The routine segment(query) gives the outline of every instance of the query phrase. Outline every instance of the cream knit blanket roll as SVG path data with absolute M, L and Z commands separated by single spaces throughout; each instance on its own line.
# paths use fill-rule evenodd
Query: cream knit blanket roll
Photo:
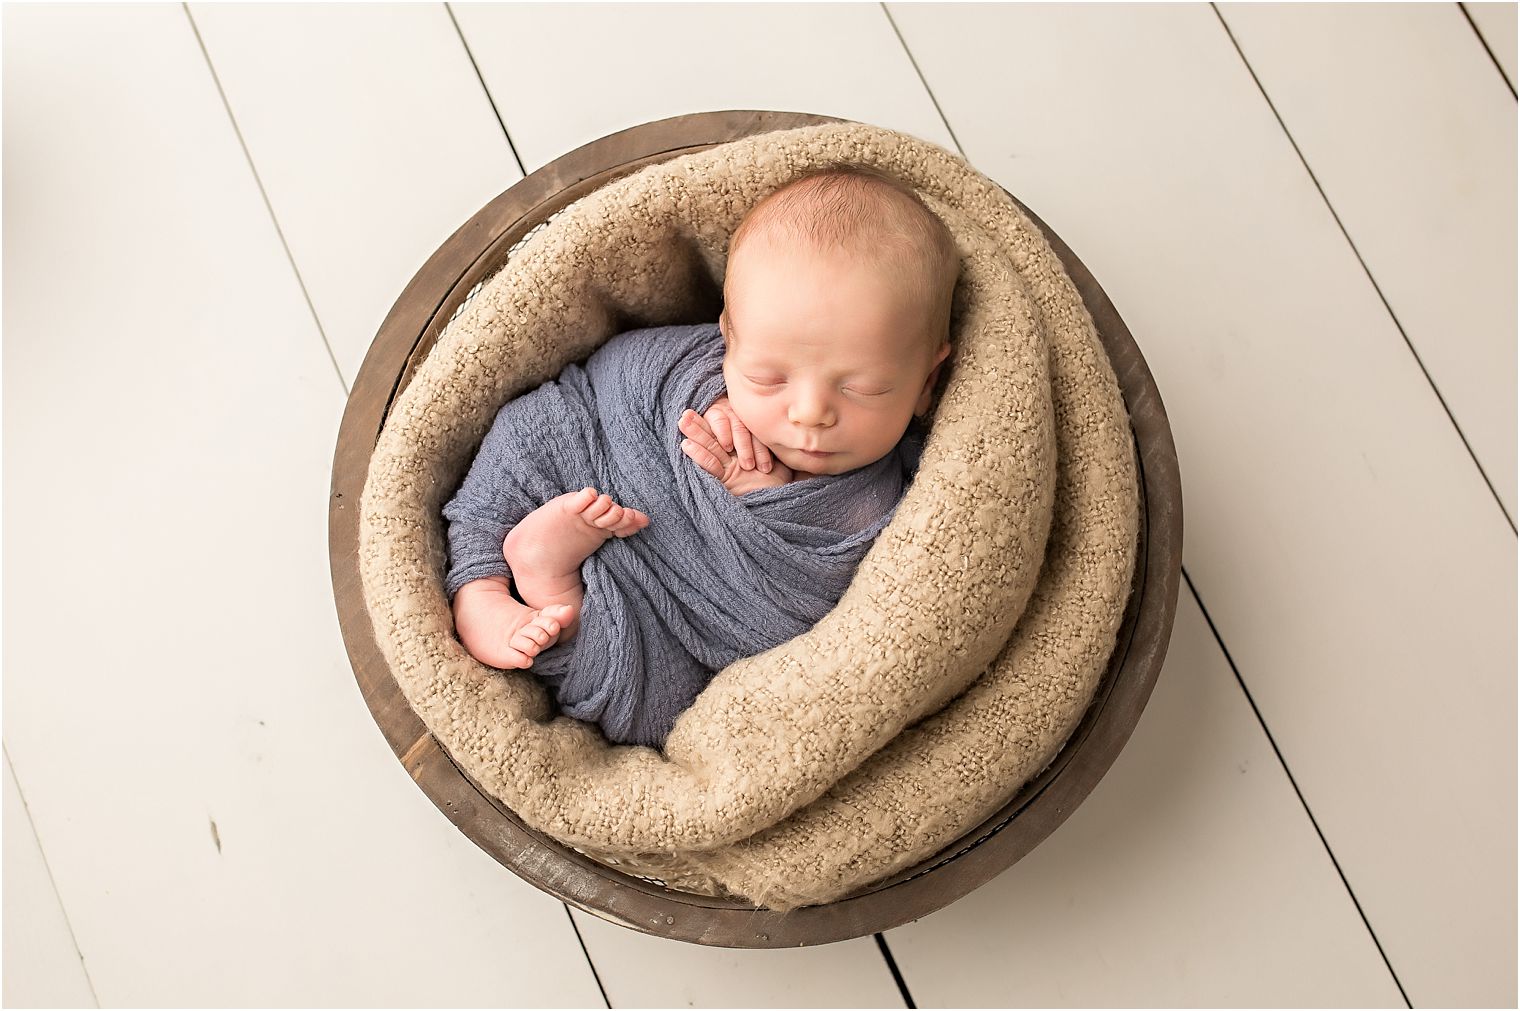
M 377 443 L 360 509 L 360 572 L 378 643 L 409 703 L 462 769 L 534 827 L 568 844 L 696 891 L 733 893 L 778 908 L 832 900 L 928 857 L 977 824 L 1051 761 L 1085 709 L 1112 650 L 1129 589 L 1138 532 L 1138 484 L 1130 431 L 1117 383 L 1078 293 L 1039 230 L 996 185 L 951 153 L 905 134 L 859 124 L 829 124 L 751 137 L 648 167 L 583 197 L 527 242 L 452 321 L 393 408 Z M 528 672 L 496 672 L 474 661 L 456 641 L 444 592 L 441 505 L 457 485 L 497 408 L 629 326 L 714 319 L 728 236 L 749 206 L 803 170 L 838 160 L 870 163 L 909 181 L 954 232 L 963 258 L 951 334 L 955 348 L 915 480 L 835 609 L 805 635 L 724 669 L 676 724 L 665 751 L 607 745 L 592 728 L 552 714 L 545 693 Z

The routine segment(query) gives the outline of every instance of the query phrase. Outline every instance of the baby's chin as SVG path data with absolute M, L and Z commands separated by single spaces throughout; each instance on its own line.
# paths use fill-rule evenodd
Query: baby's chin
M 824 457 L 813 457 L 799 451 L 789 451 L 788 458 L 782 459 L 796 474 L 810 476 L 819 476 L 841 474 L 864 465 L 864 462 L 855 460 L 849 453 L 832 453 Z
M 842 454 L 831 454 L 827 457 L 812 457 L 800 451 L 788 450 L 780 458 L 798 477 L 808 477 L 839 473 L 848 468 L 840 466 L 842 462 Z

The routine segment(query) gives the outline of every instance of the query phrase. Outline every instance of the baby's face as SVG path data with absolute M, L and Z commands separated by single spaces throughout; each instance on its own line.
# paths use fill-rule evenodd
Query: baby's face
M 742 422 L 788 467 L 805 475 L 838 474 L 872 463 L 889 453 L 901 438 L 913 414 L 926 412 L 939 366 L 951 349 L 947 342 L 930 354 L 926 314 L 878 267 L 860 264 L 841 254 L 776 248 L 762 239 L 746 245 L 729 278 L 730 303 L 719 323 L 728 342 L 723 369 L 730 405 Z

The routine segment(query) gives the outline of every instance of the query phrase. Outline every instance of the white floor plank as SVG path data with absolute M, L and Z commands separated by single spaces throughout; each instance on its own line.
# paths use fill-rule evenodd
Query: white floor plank
M 1515 539 L 1471 459 L 1215 16 L 1208 6 L 894 6 L 890 9 L 971 160 L 1023 199 L 1069 242 L 1104 285 L 1143 348 L 1167 405 L 1187 498 L 1186 566 L 1394 967 L 1415 1005 L 1507 1005 L 1515 1002 Z
M 110 1006 L 599 1006 L 601 997 L 561 905 L 507 874 L 465 840 L 418 792 L 379 736 L 353 682 L 332 613 L 323 504 L 343 394 L 181 6 L 16 6 L 4 9 L 5 508 L 6 538 L 6 744 L 101 1003 Z
M 582 913 L 577 918 L 585 942 L 595 961 L 612 1008 L 704 1007 L 709 1008 L 856 1008 L 900 1008 L 904 1005 L 873 938 L 868 937 L 817 947 L 752 951 L 698 946 L 642 934 Z
M 1396 316 L 1512 519 L 1516 513 L 1516 103 L 1461 12 L 1454 4 L 1342 5 L 1227 4 L 1220 12 Z
M 1464 5 L 1498 62 L 1511 87 L 1517 83 L 1517 4 L 1513 2 L 1468 2 Z
M 383 319 L 407 283 L 436 248 L 482 206 L 521 177 L 499 123 L 443 4 L 197 4 L 189 7 L 323 329 L 350 386 Z
M 876 4 L 461 4 L 453 10 L 527 171 L 601 136 L 643 122 L 712 109 L 758 109 L 805 112 L 860 120 L 902 130 L 949 148 L 953 144 L 887 19 Z
M 1205 621 L 1185 587 L 1167 662 L 1136 732 L 1098 787 L 1061 827 L 1013 868 L 958 903 L 886 935 L 917 1004 L 938 1007 L 1403 1007 L 1399 991 Z
M 3 895 L 3 945 L 0 1002 L 7 1008 L 61 1008 L 98 1007 L 79 953 L 9 763 L 5 761 L 3 805 Z

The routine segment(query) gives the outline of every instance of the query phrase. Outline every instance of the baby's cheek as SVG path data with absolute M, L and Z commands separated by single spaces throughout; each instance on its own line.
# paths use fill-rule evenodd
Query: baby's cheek
M 757 410 L 742 394 L 736 396 L 731 392 L 729 398 L 729 407 L 735 417 L 751 431 L 757 433 L 765 426 L 765 419 L 762 412 Z

